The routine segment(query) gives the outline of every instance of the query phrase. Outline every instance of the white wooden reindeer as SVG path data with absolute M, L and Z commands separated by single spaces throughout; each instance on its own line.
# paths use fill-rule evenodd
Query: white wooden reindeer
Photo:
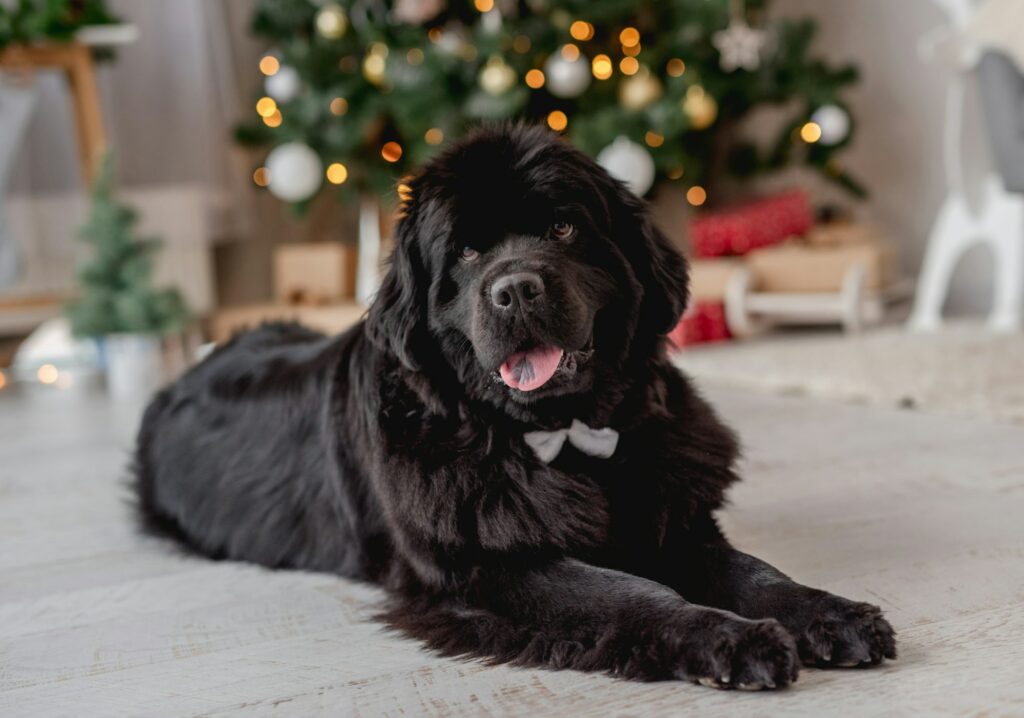
M 976 9 L 972 0 L 932 0 L 949 15 L 950 26 L 929 34 L 921 42 L 921 52 L 934 60 L 944 53 L 936 51 L 944 48 L 950 74 L 944 134 L 944 160 L 948 192 L 932 229 L 909 325 L 913 331 L 933 331 L 942 325 L 941 311 L 955 266 L 969 248 L 981 243 L 989 247 L 994 258 L 994 298 L 988 325 L 992 331 L 1008 332 L 1021 329 L 1024 306 L 1024 196 L 1007 190 L 1001 177 L 993 171 L 984 178 L 979 205 L 972 209 L 965 188 L 962 133 L 964 117 L 966 83 L 982 55 L 982 46 L 968 37 Z

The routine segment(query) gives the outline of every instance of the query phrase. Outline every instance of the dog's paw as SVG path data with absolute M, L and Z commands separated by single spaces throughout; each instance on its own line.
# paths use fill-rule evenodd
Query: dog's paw
M 896 659 L 895 632 L 878 607 L 865 603 L 851 601 L 837 596 L 827 595 L 819 601 L 811 612 L 811 617 L 796 634 L 801 660 L 806 664 L 821 667 L 851 667 L 877 665 L 885 659 Z
M 757 690 L 782 688 L 797 680 L 799 669 L 799 661 L 796 643 L 788 631 L 774 619 L 753 621 L 729 616 L 714 627 L 699 641 L 691 645 L 686 652 L 685 663 L 680 672 L 680 677 L 706 686 L 724 689 Z

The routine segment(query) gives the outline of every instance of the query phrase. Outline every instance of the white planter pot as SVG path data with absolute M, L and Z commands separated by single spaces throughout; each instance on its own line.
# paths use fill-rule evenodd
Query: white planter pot
M 108 391 L 113 398 L 125 399 L 144 397 L 156 390 L 163 381 L 163 358 L 161 342 L 159 336 L 147 334 L 116 334 L 105 337 L 106 370 Z

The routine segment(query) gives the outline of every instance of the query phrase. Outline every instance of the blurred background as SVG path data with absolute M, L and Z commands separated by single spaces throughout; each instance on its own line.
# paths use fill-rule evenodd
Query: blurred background
M 421 163 L 479 122 L 525 117 L 561 133 L 651 202 L 658 225 L 693 261 L 693 303 L 671 338 L 675 360 L 701 379 L 766 392 L 796 393 L 1024 422 L 1021 322 L 1024 294 L 1024 8 L 1018 0 L 637 0 L 0 0 L 0 400 L 82 392 L 140 395 L 189 364 L 208 345 L 263 320 L 293 318 L 332 333 L 357 322 L 376 287 L 405 180 Z

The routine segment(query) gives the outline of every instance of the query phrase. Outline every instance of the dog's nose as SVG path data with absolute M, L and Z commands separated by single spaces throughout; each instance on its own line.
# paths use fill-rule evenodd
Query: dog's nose
M 545 286 L 543 280 L 538 274 L 531 272 L 516 272 L 499 277 L 493 284 L 490 292 L 492 303 L 495 307 L 501 310 L 509 310 L 518 307 L 525 309 L 542 297 L 545 291 Z

